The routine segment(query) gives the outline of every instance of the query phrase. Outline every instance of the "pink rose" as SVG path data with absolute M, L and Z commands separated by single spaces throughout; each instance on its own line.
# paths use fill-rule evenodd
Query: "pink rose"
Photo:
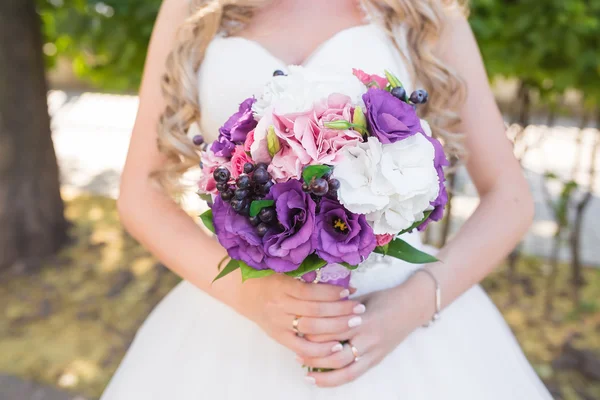
M 252 143 L 254 143 L 254 129 L 249 132 L 248 131 L 248 136 L 246 136 L 246 140 L 244 143 L 244 151 L 250 153 L 250 148 L 252 147 Z
M 216 156 L 210 149 L 201 153 L 202 175 L 198 183 L 198 187 L 200 192 L 208 194 L 218 194 L 215 181 L 213 175 L 214 170 L 219 166 L 223 166 L 227 168 L 231 171 L 231 163 L 225 158 Z
M 368 87 L 375 83 L 379 88 L 384 89 L 387 85 L 389 81 L 385 78 L 374 74 L 372 75 L 368 74 L 361 70 L 357 69 L 353 69 L 353 74 L 364 84 Z
M 244 146 L 239 145 L 235 147 L 231 160 L 231 169 L 230 171 L 233 178 L 237 178 L 243 173 L 244 165 L 247 163 L 253 163 L 252 159 L 248 156 L 244 149 Z
M 378 234 L 380 235 L 375 235 L 376 237 L 376 242 L 377 246 L 384 246 L 388 244 L 394 239 L 395 235 L 389 234 Z

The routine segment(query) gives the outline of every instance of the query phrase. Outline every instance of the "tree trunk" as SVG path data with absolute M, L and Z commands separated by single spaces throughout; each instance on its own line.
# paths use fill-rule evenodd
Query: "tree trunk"
M 572 298 L 576 307 L 580 302 L 580 287 L 585 284 L 582 274 L 582 270 L 580 250 L 581 248 L 581 234 L 583 229 L 584 217 L 587 206 L 592 198 L 595 185 L 596 173 L 597 154 L 600 150 L 600 133 L 596 132 L 594 145 L 592 146 L 589 170 L 588 169 L 589 185 L 587 191 L 576 205 L 575 212 L 575 218 L 570 236 L 570 240 L 572 268 L 572 289 L 573 287 Z M 581 156 L 581 137 L 579 137 L 578 156 Z M 583 131 L 584 123 L 582 123 L 581 131 Z M 600 112 L 598 121 L 600 124 Z M 587 123 L 587 118 L 583 120 Z
M 47 84 L 45 78 L 40 21 L 36 12 L 34 0 L 0 0 L 0 271 L 20 261 L 27 263 L 36 261 L 55 252 L 65 242 L 67 225 L 64 216 L 64 208 L 59 189 L 58 167 L 51 137 L 47 101 Z

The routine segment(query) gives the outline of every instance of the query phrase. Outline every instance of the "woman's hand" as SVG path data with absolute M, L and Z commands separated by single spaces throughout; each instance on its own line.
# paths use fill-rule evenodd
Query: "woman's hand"
M 338 386 L 354 380 L 376 365 L 392 351 L 414 330 L 424 324 L 433 313 L 433 282 L 427 282 L 428 277 L 421 277 L 417 274 L 403 285 L 390 289 L 370 294 L 359 299 L 366 305 L 366 312 L 362 315 L 363 323 L 359 326 L 354 328 L 342 334 L 307 335 L 306 339 L 316 343 L 325 342 L 330 344 L 331 340 L 344 341 L 349 341 L 350 344 L 345 344 L 342 351 L 323 357 L 300 357 L 299 362 L 310 367 L 335 370 L 328 372 L 312 372 L 308 374 L 307 381 L 322 387 L 329 387 Z M 351 346 L 355 347 L 358 351 L 359 360 L 355 362 L 355 358 Z M 428 301 L 424 294 L 429 295 L 432 301 Z M 422 301 L 417 293 L 421 293 Z
M 302 337 L 297 336 L 293 329 L 294 319 L 299 316 L 297 330 L 303 334 L 324 336 L 347 335 L 351 328 L 363 322 L 359 315 L 366 309 L 360 302 L 351 300 L 342 300 L 349 295 L 349 290 L 336 286 L 321 284 L 308 284 L 281 274 L 276 274 L 271 276 L 247 281 L 241 287 L 242 313 L 257 324 L 270 336 L 278 342 L 295 352 L 299 357 L 310 358 L 326 357 L 342 350 L 342 346 L 334 339 L 311 342 Z

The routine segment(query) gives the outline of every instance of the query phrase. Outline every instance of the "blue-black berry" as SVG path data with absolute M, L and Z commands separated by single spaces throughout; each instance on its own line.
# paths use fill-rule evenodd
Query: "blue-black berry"
M 317 196 L 323 196 L 327 194 L 329 190 L 329 187 L 328 183 L 325 179 L 319 178 L 321 179 L 316 179 L 312 182 L 310 186 L 311 192 Z
M 275 210 L 273 208 L 269 207 L 267 208 L 263 208 L 259 213 L 259 217 L 263 223 L 269 223 L 273 222 L 276 216 Z
M 261 221 L 259 217 L 260 216 L 250 216 L 249 219 L 250 223 L 254 226 L 260 225 Z
M 203 136 L 199 135 L 197 135 L 193 137 L 193 142 L 195 146 L 200 146 L 204 143 L 204 139 Z
M 267 224 L 263 223 L 260 223 L 257 227 L 257 234 L 261 237 L 263 237 L 267 232 L 269 228 Z
M 328 181 L 329 187 L 329 189 L 331 190 L 338 191 L 341 185 L 339 180 L 334 178 L 335 179 L 331 179 Z
M 245 174 L 243 174 L 239 176 L 236 181 L 237 187 L 240 189 L 246 189 L 250 188 L 251 184 L 251 180 L 249 176 Z
M 415 104 L 423 104 L 427 102 L 428 100 L 428 95 L 427 91 L 420 89 L 422 90 L 417 90 L 412 93 L 410 97 L 410 101 Z
M 402 87 L 398 86 L 393 88 L 390 93 L 395 97 L 403 101 L 407 100 L 406 99 L 406 91 L 404 87 Z
M 273 76 L 285 76 L 286 74 L 281 70 L 276 70 L 273 72 Z
M 223 167 L 219 167 L 213 172 L 213 176 L 216 182 L 221 183 L 225 183 L 229 181 L 230 177 L 230 172 L 227 168 Z
M 245 163 L 243 167 L 244 173 L 249 174 L 253 172 L 255 168 L 253 164 L 251 163 Z
M 262 168 L 257 168 L 254 173 L 253 175 L 253 179 L 256 183 L 260 184 L 264 184 L 268 182 L 271 178 L 270 174 L 268 173 L 266 169 Z
M 248 189 L 236 189 L 234 193 L 234 197 L 237 199 L 242 200 L 248 197 L 248 196 L 250 192 Z
M 223 201 L 228 202 L 232 200 L 234 196 L 234 195 L 233 191 L 229 190 L 225 191 L 220 193 L 222 194 L 220 194 Z

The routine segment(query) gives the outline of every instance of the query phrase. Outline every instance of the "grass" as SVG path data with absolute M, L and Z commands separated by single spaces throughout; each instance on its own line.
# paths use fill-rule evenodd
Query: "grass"
M 0 314 L 5 316 L 0 322 L 0 372 L 55 385 L 92 397 L 98 397 L 119 363 L 138 327 L 156 304 L 180 280 L 161 265 L 144 249 L 125 233 L 119 223 L 114 201 L 106 198 L 83 196 L 67 201 L 67 216 L 74 224 L 72 231 L 73 242 L 38 272 L 20 275 L 6 274 L 0 277 Z M 548 268 L 543 261 L 533 258 L 523 258 L 518 266 L 518 283 L 510 284 L 502 267 L 484 282 L 484 286 L 513 329 L 528 357 L 542 378 L 565 400 L 600 399 L 600 382 L 594 382 L 576 371 L 553 368 L 553 362 L 561 353 L 565 341 L 571 337 L 574 347 L 600 351 L 600 269 L 585 269 L 586 286 L 582 291 L 582 305 L 575 309 L 569 297 L 568 267 L 560 266 L 555 311 L 549 321 L 543 317 L 544 283 Z M 509 294 L 512 285 L 517 301 L 511 305 Z

